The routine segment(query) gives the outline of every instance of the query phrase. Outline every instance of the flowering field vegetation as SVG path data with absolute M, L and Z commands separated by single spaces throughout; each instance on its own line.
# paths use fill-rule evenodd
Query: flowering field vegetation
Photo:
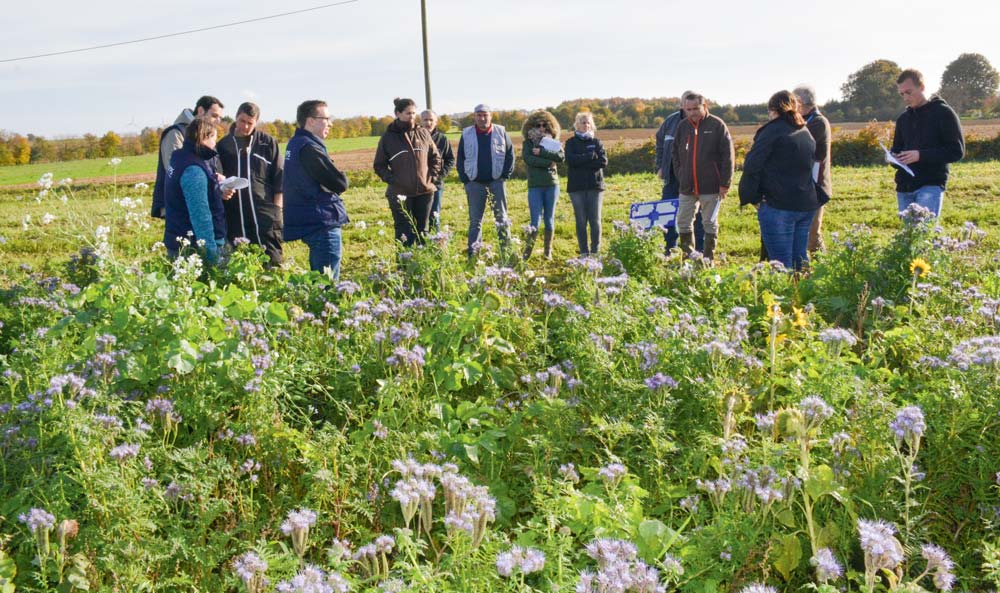
M 498 592 L 575 591 L 582 593 L 843 590 L 859 591 L 986 590 L 1000 586 L 1000 437 L 1000 261 L 993 241 L 974 224 L 935 230 L 923 210 L 908 211 L 886 240 L 861 225 L 840 233 L 804 279 L 767 264 L 712 265 L 662 254 L 662 238 L 622 225 L 609 228 L 604 258 L 571 259 L 555 283 L 500 248 L 487 246 L 478 265 L 465 265 L 463 238 L 444 231 L 410 253 L 374 248 L 339 282 L 298 270 L 264 270 L 261 252 L 241 246 L 223 269 L 207 269 L 196 254 L 176 260 L 126 257 L 146 222 L 143 208 L 118 200 L 115 224 L 91 228 L 84 248 L 63 266 L 4 268 L 0 310 L 0 591 Z

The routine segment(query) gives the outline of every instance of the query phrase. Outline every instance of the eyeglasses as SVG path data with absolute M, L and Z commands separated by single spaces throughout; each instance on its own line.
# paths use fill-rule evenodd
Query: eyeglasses
M 325 121 L 329 121 L 332 119 L 329 117 L 324 117 L 314 116 L 310 116 L 310 118 Z

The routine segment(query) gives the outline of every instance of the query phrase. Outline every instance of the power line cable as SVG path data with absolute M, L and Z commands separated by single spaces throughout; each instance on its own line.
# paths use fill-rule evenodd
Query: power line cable
M 11 58 L 0 59 L 0 63 L 7 63 L 63 55 L 90 51 L 151 41 L 203 32 L 268 20 L 349 4 L 358 2 L 361 0 L 343 0 L 341 1 L 308 8 L 223 24 L 160 35 L 132 40 L 48 53 Z

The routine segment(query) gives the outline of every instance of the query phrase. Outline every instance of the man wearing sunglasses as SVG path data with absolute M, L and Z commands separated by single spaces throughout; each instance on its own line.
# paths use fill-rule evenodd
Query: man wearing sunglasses
M 335 281 L 339 276 L 342 246 L 341 239 L 341 227 L 349 221 L 345 206 L 340 196 L 348 187 L 348 180 L 345 174 L 336 168 L 328 153 L 324 140 L 329 135 L 330 119 L 327 103 L 319 100 L 309 100 L 300 104 L 297 110 L 297 128 L 286 148 L 283 184 L 284 204 L 284 241 L 302 240 L 309 248 L 310 270 L 325 272 Z

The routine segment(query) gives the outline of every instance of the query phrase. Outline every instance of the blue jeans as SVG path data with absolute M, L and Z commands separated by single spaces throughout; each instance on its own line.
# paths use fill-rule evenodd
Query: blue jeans
M 486 183 L 471 181 L 465 184 L 469 212 L 468 247 L 468 253 L 473 256 L 476 250 L 475 246 L 482 240 L 482 221 L 486 208 L 489 194 L 493 196 L 493 212 L 497 228 L 498 238 L 501 249 L 505 249 L 509 241 L 509 222 L 507 216 L 506 188 L 504 178 Z
M 777 209 L 763 203 L 758 210 L 758 217 L 762 239 L 770 259 L 780 261 L 786 268 L 798 270 L 804 268 L 808 262 L 808 242 L 810 228 L 815 211 L 807 211 L 803 212 Z
M 940 217 L 940 213 L 945 192 L 944 188 L 934 185 L 928 185 L 922 187 L 915 191 L 911 192 L 897 192 L 898 211 L 902 212 L 911 204 L 916 204 L 930 210 L 936 217 Z
M 694 224 L 695 248 L 697 251 L 702 252 L 704 248 L 704 230 L 700 208 L 695 217 Z M 677 181 L 675 180 L 670 185 L 664 184 L 662 190 L 661 199 L 675 199 L 679 198 L 679 189 Z M 666 249 L 669 250 L 676 247 L 679 236 L 675 225 L 667 227 L 665 237 L 666 245 Z
M 528 201 L 530 217 L 530 225 L 536 229 L 540 229 L 541 220 L 544 220 L 544 225 L 547 230 L 554 230 L 554 208 L 559 195 L 559 185 L 547 187 L 540 187 L 528 188 Z
M 440 222 L 441 202 L 443 194 L 443 184 L 433 193 L 430 218 L 430 228 L 436 231 L 440 231 Z
M 310 270 L 314 271 L 323 272 L 324 268 L 330 268 L 333 280 L 339 279 L 340 266 L 341 260 L 342 236 L 340 227 L 332 227 L 314 232 L 301 239 L 309 248 L 309 254 Z

